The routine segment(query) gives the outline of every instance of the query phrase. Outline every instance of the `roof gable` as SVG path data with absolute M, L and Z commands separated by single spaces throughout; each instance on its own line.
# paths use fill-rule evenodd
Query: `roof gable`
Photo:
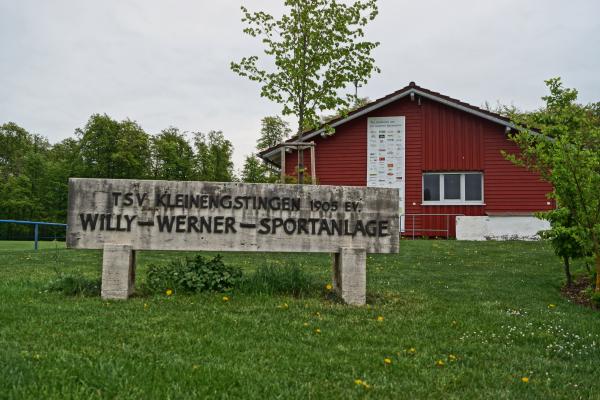
M 318 128 L 303 133 L 299 139 L 293 138 L 285 142 L 299 142 L 306 141 L 319 135 L 325 134 L 325 125 L 334 128 L 355 119 L 379 109 L 391 103 L 411 95 L 417 95 L 469 113 L 479 117 L 510 128 L 515 128 L 514 124 L 507 118 L 497 113 L 491 112 L 439 93 L 416 85 L 415 82 L 410 82 L 409 85 L 388 95 L 373 101 L 351 112 L 345 116 L 339 117 L 330 121 Z M 278 150 L 282 144 L 275 146 L 258 153 L 259 157 L 272 162 L 272 157 L 279 154 Z

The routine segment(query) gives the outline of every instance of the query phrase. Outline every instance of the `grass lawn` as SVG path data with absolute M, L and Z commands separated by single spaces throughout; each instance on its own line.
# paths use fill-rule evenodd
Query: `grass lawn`
M 369 398 L 494 398 L 600 398 L 600 313 L 568 303 L 558 292 L 562 279 L 560 264 L 547 244 L 515 242 L 402 241 L 400 255 L 368 255 L 368 306 L 359 308 L 340 305 L 326 299 L 321 288 L 330 281 L 329 255 L 225 253 L 225 263 L 239 265 L 247 275 L 267 260 L 283 265 L 300 261 L 317 286 L 303 298 L 231 292 L 226 303 L 219 294 L 137 297 L 125 302 L 107 302 L 98 298 L 70 297 L 42 290 L 58 270 L 100 275 L 101 253 L 47 245 L 36 253 L 28 245 L 0 242 L 0 398 L 123 398 L 320 398 L 324 399 Z M 165 261 L 182 253 L 140 252 L 138 259 L 138 282 L 142 282 L 148 263 Z
M 34 241 L 4 241 L 0 240 L 0 252 L 11 251 L 23 250 L 32 251 L 34 248 Z M 60 248 L 61 249 L 65 249 L 65 243 L 57 241 L 39 241 L 38 244 L 39 249 L 43 250 L 56 249 Z

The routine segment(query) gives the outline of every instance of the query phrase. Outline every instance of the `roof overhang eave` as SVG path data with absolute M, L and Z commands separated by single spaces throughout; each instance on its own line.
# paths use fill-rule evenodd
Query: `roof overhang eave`
M 489 121 L 514 129 L 518 128 L 513 123 L 473 109 L 429 93 L 427 93 L 415 88 L 411 88 L 403 92 L 365 108 L 353 114 L 332 123 L 328 126 L 334 128 L 376 110 L 402 98 L 408 96 L 412 93 L 463 111 L 480 117 Z M 298 140 L 308 140 L 325 133 L 325 128 L 321 128 L 303 136 Z M 280 151 L 280 145 L 259 157 L 266 159 L 273 163 L 271 157 Z

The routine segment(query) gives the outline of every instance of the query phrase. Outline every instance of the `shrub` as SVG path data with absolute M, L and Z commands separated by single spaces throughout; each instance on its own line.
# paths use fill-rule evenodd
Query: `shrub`
M 225 265 L 220 254 L 209 260 L 200 255 L 190 258 L 175 260 L 163 265 L 150 265 L 147 271 L 146 278 L 146 283 L 147 287 L 150 292 L 163 292 L 168 289 L 185 292 L 218 291 L 224 291 L 232 288 L 241 280 L 242 272 L 239 268 Z
M 549 211 L 536 213 L 536 217 L 550 221 L 551 229 L 538 232 L 541 238 L 549 240 L 556 256 L 560 257 L 563 261 L 565 274 L 568 286 L 572 285 L 573 281 L 570 264 L 570 260 L 587 257 L 587 252 L 584 241 L 581 237 L 578 227 L 575 225 L 572 213 L 569 209 L 563 207 Z
M 282 265 L 277 266 L 269 264 L 259 266 L 255 273 L 244 280 L 242 284 L 242 290 L 247 292 L 265 294 L 290 294 L 297 297 L 305 295 L 319 287 L 309 275 L 298 265 Z
M 600 292 L 594 291 L 593 291 L 590 296 L 590 300 L 593 306 L 597 307 L 595 308 L 600 308 Z
M 288 175 L 286 175 L 284 179 L 286 184 L 298 184 L 297 170 L 297 166 L 292 174 Z M 304 179 L 304 184 L 313 184 L 318 185 L 319 183 L 317 178 L 314 183 L 313 181 L 312 183 L 312 177 L 310 174 L 306 175 L 306 167 L 304 171 L 305 172 Z
M 46 291 L 55 292 L 60 292 L 65 295 L 70 296 L 96 296 L 100 295 L 101 287 L 101 278 L 89 278 L 80 274 L 68 275 L 64 275 L 60 274 L 56 279 L 48 284 L 45 288 Z

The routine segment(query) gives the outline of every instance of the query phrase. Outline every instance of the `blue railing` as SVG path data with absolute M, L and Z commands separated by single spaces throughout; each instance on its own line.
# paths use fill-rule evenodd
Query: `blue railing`
M 33 221 L 15 220 L 4 220 L 0 219 L 0 223 L 10 223 L 26 225 L 34 225 L 34 249 L 38 251 L 39 233 L 39 225 L 46 226 L 56 226 L 67 227 L 67 224 L 48 222 Z

